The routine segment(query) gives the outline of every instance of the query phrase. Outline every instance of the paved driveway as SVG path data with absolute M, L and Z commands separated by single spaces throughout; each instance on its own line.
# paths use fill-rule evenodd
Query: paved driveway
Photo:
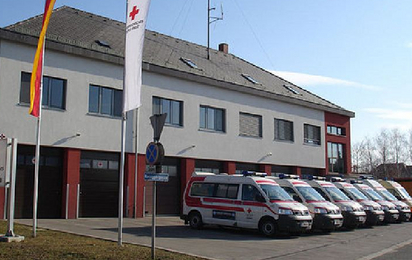
M 157 217 L 157 247 L 212 259 L 320 259 L 324 258 L 333 259 L 372 259 L 394 251 L 400 247 L 412 244 L 412 222 L 347 231 L 335 232 L 328 234 L 317 233 L 296 237 L 280 236 L 270 239 L 263 237 L 256 232 L 231 229 L 223 229 L 216 227 L 208 227 L 202 230 L 192 230 L 177 217 Z M 71 220 L 58 219 L 52 220 L 41 219 L 37 222 L 39 227 L 106 239 L 116 241 L 118 235 L 117 231 L 118 219 L 96 219 L 90 218 Z M 140 219 L 124 219 L 123 242 L 151 246 L 151 217 Z M 31 225 L 33 220 L 17 220 L 17 222 Z

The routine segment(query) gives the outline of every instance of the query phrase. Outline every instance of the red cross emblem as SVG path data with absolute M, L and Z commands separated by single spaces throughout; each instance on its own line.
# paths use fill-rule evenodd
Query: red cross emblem
M 247 211 L 249 214 L 253 211 L 249 208 L 248 207 Z
M 132 20 L 134 20 L 136 15 L 138 14 L 140 9 L 137 9 L 137 6 L 133 6 L 133 10 L 130 12 L 129 17 L 131 17 Z

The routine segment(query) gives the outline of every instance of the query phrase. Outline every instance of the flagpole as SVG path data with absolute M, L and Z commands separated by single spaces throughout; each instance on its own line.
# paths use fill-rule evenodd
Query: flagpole
M 38 195 L 38 186 L 39 172 L 40 154 L 41 132 L 41 124 L 42 104 L 42 100 L 43 78 L 44 61 L 45 51 L 45 41 L 43 43 L 42 49 L 43 48 L 42 52 L 41 77 L 41 82 L 39 90 L 39 115 L 37 118 L 36 142 L 35 155 L 35 167 L 34 178 L 33 201 L 33 232 L 32 236 L 35 238 L 36 237 L 37 221 L 37 217 Z M 44 38 L 45 39 L 45 35 Z
M 139 121 L 139 108 L 136 108 L 135 113 L 136 113 L 135 118 L 136 122 L 135 139 L 135 159 L 134 184 L 134 191 L 133 210 L 134 208 L 133 215 L 135 219 L 137 216 L 137 209 L 136 205 L 137 201 L 137 187 L 138 181 L 137 183 L 138 171 L 138 139 Z

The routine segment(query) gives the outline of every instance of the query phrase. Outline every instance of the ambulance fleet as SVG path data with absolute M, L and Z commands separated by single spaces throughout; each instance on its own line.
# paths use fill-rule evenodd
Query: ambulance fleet
M 311 177 L 307 179 L 301 179 L 297 176 L 281 174 L 277 177 L 269 176 L 265 173 L 245 172 L 240 175 L 217 174 L 200 172 L 194 172 L 186 187 L 183 198 L 183 213 L 181 217 L 191 228 L 199 229 L 206 225 L 212 225 L 259 230 L 262 234 L 269 237 L 274 235 L 278 232 L 296 234 L 317 230 L 329 232 L 343 228 L 352 229 L 363 226 L 371 226 L 379 224 L 410 221 L 411 213 L 412 199 L 403 187 L 396 182 L 380 181 L 369 179 L 348 182 L 340 178 L 334 177 L 329 181 L 322 177 Z

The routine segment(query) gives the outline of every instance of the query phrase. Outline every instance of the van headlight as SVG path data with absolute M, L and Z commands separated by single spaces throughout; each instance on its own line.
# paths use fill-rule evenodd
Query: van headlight
M 385 211 L 388 211 L 389 209 L 389 207 L 385 205 L 382 205 L 382 209 Z
M 283 208 L 279 208 L 279 214 L 282 215 L 293 215 L 293 211 L 291 209 Z
M 326 209 L 324 208 L 315 208 L 314 211 L 315 213 L 320 214 L 327 214 L 328 213 Z

